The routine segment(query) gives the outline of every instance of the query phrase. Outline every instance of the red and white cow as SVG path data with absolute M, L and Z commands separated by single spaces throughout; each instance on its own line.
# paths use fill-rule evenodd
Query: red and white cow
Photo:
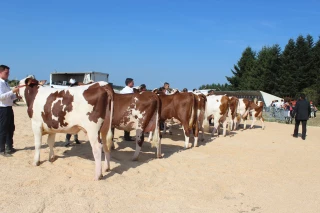
M 248 117 L 250 109 L 251 101 L 247 99 L 243 98 L 240 98 L 239 101 L 239 105 L 237 111 L 238 116 L 237 123 L 237 130 L 239 126 L 242 119 L 244 121 L 244 125 L 243 129 L 245 130 L 246 128 L 246 124 Z
M 239 99 L 236 97 L 233 96 L 229 97 L 229 110 L 228 114 L 229 122 L 229 129 L 232 130 L 236 130 L 237 125 L 236 125 L 238 120 L 237 113 L 238 108 L 239 104 Z
M 195 96 L 195 109 L 197 113 L 197 116 L 195 120 L 195 124 L 193 129 L 194 137 L 195 137 L 194 146 L 196 147 L 198 146 L 196 138 L 198 138 L 199 133 L 201 130 L 201 136 L 200 140 L 203 141 L 204 139 L 204 130 L 203 125 L 205 118 L 205 113 L 207 98 L 204 94 L 197 92 L 193 92 L 193 93 Z
M 161 144 L 159 122 L 160 114 L 160 102 L 158 96 L 152 92 L 145 91 L 143 92 L 137 92 L 130 94 L 113 94 L 114 102 L 114 112 L 112 122 L 112 127 L 122 130 L 129 131 L 136 129 L 136 149 L 132 160 L 137 160 L 144 140 L 144 132 L 154 132 L 153 136 L 152 145 L 157 147 L 157 157 L 160 158 L 161 156 Z M 102 128 L 104 130 L 105 123 Z
M 187 149 L 189 146 L 189 141 L 190 133 L 194 125 L 194 122 L 196 118 L 195 103 L 195 95 L 191 93 L 181 93 L 177 92 L 171 95 L 167 95 L 159 94 L 158 96 L 160 100 L 161 106 L 160 118 L 160 122 L 164 122 L 169 119 L 172 119 L 180 121 L 184 132 L 185 138 L 185 144 L 184 148 Z M 197 144 L 198 137 L 195 137 L 195 144 Z M 152 136 L 149 136 L 149 140 L 150 138 Z M 158 91 L 154 91 L 155 93 Z
M 110 150 L 112 143 L 112 133 L 110 128 L 113 114 L 113 98 L 112 87 L 104 82 L 100 82 L 84 86 L 72 87 L 65 89 L 56 89 L 48 87 L 44 87 L 36 80 L 31 77 L 20 80 L 19 87 L 19 92 L 27 105 L 27 112 L 31 120 L 35 144 L 35 148 L 34 165 L 40 165 L 40 152 L 42 135 L 48 134 L 47 142 L 50 149 L 49 157 L 49 161 L 54 161 L 54 153 L 53 149 L 55 141 L 55 133 L 66 133 L 75 134 L 82 130 L 87 133 L 95 160 L 95 180 L 100 179 L 102 175 L 101 156 L 103 145 L 106 161 L 105 170 L 109 169 Z M 103 123 L 109 124 L 101 131 L 102 143 L 100 137 L 100 131 Z
M 260 120 L 262 125 L 262 129 L 264 129 L 265 128 L 264 121 L 263 115 L 262 117 L 264 103 L 262 101 L 258 101 L 257 104 L 253 102 L 251 102 L 250 107 L 250 112 L 252 115 L 252 123 L 250 127 L 251 129 L 254 128 L 254 125 L 257 119 L 259 119 Z
M 214 122 L 214 127 L 212 131 L 211 136 L 213 137 L 216 130 L 219 136 L 219 131 L 218 131 L 220 123 L 222 123 L 223 127 L 223 136 L 226 136 L 227 116 L 228 116 L 229 106 L 229 97 L 225 95 L 209 95 L 211 96 L 207 96 L 206 110 L 204 124 L 204 131 L 209 131 L 209 120 L 207 119 L 213 118 Z
M 259 101 L 258 101 L 256 105 L 253 101 L 246 99 L 241 99 L 243 98 L 239 99 L 239 105 L 238 110 L 239 118 L 237 122 L 237 128 L 239 125 L 241 120 L 245 121 L 244 122 L 244 131 L 246 128 L 246 123 L 250 114 L 252 114 L 253 120 L 251 124 L 250 128 L 253 128 L 254 124 L 257 119 L 258 118 L 262 123 L 262 129 L 264 129 L 264 120 L 262 116 L 263 108 L 263 102 Z

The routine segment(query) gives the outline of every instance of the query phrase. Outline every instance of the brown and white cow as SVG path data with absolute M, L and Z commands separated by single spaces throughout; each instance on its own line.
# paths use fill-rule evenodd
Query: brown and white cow
M 158 94 L 160 101 L 161 105 L 160 118 L 160 122 L 164 122 L 169 119 L 178 120 L 181 124 L 184 132 L 185 138 L 185 145 L 184 147 L 186 150 L 189 146 L 189 141 L 190 133 L 192 130 L 196 117 L 196 112 L 195 107 L 196 99 L 194 94 L 190 93 L 181 93 L 177 92 L 171 95 Z M 195 144 L 197 143 L 198 137 L 195 137 Z M 155 94 L 157 92 L 154 90 Z
M 262 129 L 263 129 L 265 128 L 264 121 L 263 115 L 262 117 L 264 103 L 262 101 L 258 101 L 257 103 L 251 101 L 250 106 L 250 112 L 252 115 L 252 123 L 250 127 L 251 129 L 254 128 L 254 125 L 257 119 L 259 119 L 260 120 L 262 125 Z
M 112 127 L 122 130 L 129 131 L 136 129 L 136 149 L 132 160 L 137 160 L 144 140 L 144 132 L 154 132 L 153 136 L 152 145 L 157 147 L 157 157 L 161 158 L 161 144 L 159 122 L 160 104 L 158 96 L 151 92 L 145 91 L 143 92 L 137 92 L 130 94 L 113 94 L 114 102 L 114 112 L 112 122 Z M 104 129 L 104 124 L 102 129 Z
M 251 125 L 250 128 L 253 128 L 255 122 L 257 118 L 262 121 L 262 127 L 264 130 L 264 120 L 262 116 L 263 106 L 263 102 L 259 101 L 257 104 L 252 101 L 248 99 L 246 99 L 240 98 L 239 101 L 238 113 L 239 117 L 237 123 L 237 128 L 239 125 L 241 120 L 245 121 L 244 122 L 244 131 L 246 128 L 246 123 L 250 114 L 252 114 L 253 120 Z
M 213 137 L 216 130 L 219 136 L 219 132 L 218 130 L 221 122 L 223 126 L 223 136 L 226 136 L 227 116 L 228 116 L 229 106 L 229 97 L 225 95 L 210 95 L 208 96 L 207 97 L 206 110 L 204 122 L 204 131 L 209 131 L 209 120 L 207 119 L 213 118 L 214 122 L 214 127 L 212 131 L 211 136 Z
M 237 111 L 238 117 L 236 126 L 237 130 L 239 126 L 242 119 L 244 121 L 244 125 L 243 129 L 245 130 L 246 128 L 246 124 L 248 117 L 250 109 L 251 101 L 248 99 L 244 98 L 240 98 L 239 101 L 239 105 Z
M 238 108 L 239 104 L 239 99 L 236 97 L 233 96 L 229 97 L 229 110 L 228 114 L 229 122 L 229 126 L 230 130 L 235 130 L 237 125 L 236 125 L 238 120 L 237 113 Z
M 192 92 L 195 96 L 195 109 L 197 113 L 196 114 L 195 124 L 193 130 L 194 135 L 195 139 L 194 144 L 195 147 L 198 146 L 196 138 L 198 138 L 199 132 L 200 130 L 201 132 L 201 139 L 199 140 L 203 141 L 204 139 L 204 132 L 203 123 L 205 119 L 205 113 L 207 98 L 204 94 L 196 92 Z
M 55 141 L 55 133 L 66 133 L 75 134 L 82 130 L 87 133 L 95 160 L 95 180 L 101 179 L 102 173 L 101 160 L 102 144 L 104 149 L 106 159 L 110 159 L 110 150 L 112 143 L 112 133 L 110 129 L 113 107 L 112 87 L 104 82 L 95 83 L 90 85 L 76 87 L 72 87 L 65 89 L 57 89 L 41 86 L 38 81 L 30 77 L 20 80 L 19 87 L 19 92 L 27 105 L 27 112 L 31 120 L 35 144 L 35 148 L 34 165 L 38 166 L 40 163 L 40 152 L 42 135 L 48 134 L 47 142 L 50 149 L 49 157 L 49 161 L 54 161 L 54 153 L 53 148 Z M 100 131 L 103 123 L 107 123 L 103 133 L 101 131 L 102 139 L 102 143 L 100 137 Z M 105 169 L 110 169 L 109 161 L 106 161 Z

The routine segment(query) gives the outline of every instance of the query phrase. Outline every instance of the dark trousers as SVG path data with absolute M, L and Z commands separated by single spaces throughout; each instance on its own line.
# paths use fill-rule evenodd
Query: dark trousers
M 124 131 L 124 138 L 126 139 L 130 139 L 130 132 L 126 131 Z
M 304 139 L 306 136 L 306 128 L 307 120 L 297 120 L 296 118 L 295 123 L 294 136 L 298 136 L 298 133 L 300 122 L 302 123 L 302 138 Z
M 66 140 L 70 141 L 71 137 L 71 134 L 66 134 Z M 76 133 L 74 136 L 74 140 L 77 140 L 78 139 L 78 135 Z
M 0 152 L 4 152 L 5 150 L 5 146 L 6 144 L 8 149 L 12 149 L 13 147 L 13 136 L 15 128 L 14 121 L 14 116 L 13 112 L 12 107 L 0 107 Z

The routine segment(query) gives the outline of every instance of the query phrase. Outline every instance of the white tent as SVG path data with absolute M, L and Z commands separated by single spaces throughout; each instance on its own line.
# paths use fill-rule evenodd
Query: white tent
M 265 105 L 266 107 L 267 105 L 267 107 L 271 105 L 272 101 L 277 100 L 280 102 L 282 99 L 283 101 L 283 99 L 274 95 L 261 91 L 260 92 L 263 98 Z

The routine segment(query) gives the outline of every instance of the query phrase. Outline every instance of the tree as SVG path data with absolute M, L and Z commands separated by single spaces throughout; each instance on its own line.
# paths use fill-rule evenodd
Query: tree
M 312 72 L 311 74 L 312 67 L 312 63 L 310 41 L 307 41 L 301 34 L 296 40 L 296 55 L 295 60 L 297 68 L 294 73 L 294 77 L 296 78 L 296 83 L 298 90 L 298 92 L 300 92 L 305 88 L 309 87 L 310 85 L 314 84 L 314 78 L 312 78 Z
M 246 79 L 250 72 L 254 66 L 255 62 L 255 58 L 256 54 L 251 48 L 252 47 L 247 47 L 243 52 L 241 57 L 237 64 L 238 65 L 234 65 L 234 70 L 231 70 L 234 76 L 230 77 L 226 77 L 228 81 L 234 89 L 247 89 Z
M 295 63 L 296 53 L 296 45 L 294 40 L 290 39 L 285 47 L 285 48 L 280 58 L 281 62 L 279 74 L 277 81 L 278 89 L 278 95 L 281 97 L 286 96 L 290 97 L 294 97 L 295 96 L 297 92 L 297 88 L 295 82 L 295 78 L 294 73 L 296 69 L 297 71 L 297 67 Z

